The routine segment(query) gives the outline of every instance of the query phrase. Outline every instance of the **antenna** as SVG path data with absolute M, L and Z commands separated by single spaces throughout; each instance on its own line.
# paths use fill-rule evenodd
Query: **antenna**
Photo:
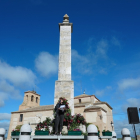
M 36 83 L 35 85 L 35 93 L 36 91 Z
M 83 93 L 84 95 L 85 93 L 85 89 Z
M 81 95 L 82 93 L 82 81 L 80 81 L 81 87 Z

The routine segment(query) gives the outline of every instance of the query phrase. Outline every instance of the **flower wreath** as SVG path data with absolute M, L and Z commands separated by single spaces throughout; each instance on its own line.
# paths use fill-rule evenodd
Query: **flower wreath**
M 62 98 L 63 102 L 63 103 L 66 107 L 66 111 L 64 115 L 63 125 L 66 126 L 67 126 L 68 130 L 76 130 L 76 128 L 77 128 L 81 125 L 79 124 L 86 125 L 87 124 L 85 118 L 80 114 L 76 114 L 72 116 L 71 114 L 71 110 L 69 106 L 68 100 L 64 98 Z M 54 111 L 54 119 L 55 117 L 55 107 L 53 111 Z M 59 103 L 59 100 L 58 101 Z

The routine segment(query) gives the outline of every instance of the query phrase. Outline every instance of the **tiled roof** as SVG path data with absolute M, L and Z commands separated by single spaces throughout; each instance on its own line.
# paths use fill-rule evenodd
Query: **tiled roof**
M 91 96 L 86 94 L 82 94 L 74 97 L 75 98 L 84 97 L 89 96 Z
M 42 95 L 37 94 L 36 91 L 27 91 L 23 93 L 32 93 L 40 96 Z
M 106 113 L 107 111 L 101 107 L 93 105 L 90 106 L 85 108 L 85 110 L 92 109 L 101 109 L 105 111 Z
M 110 109 L 114 109 L 106 102 L 101 102 L 97 101 L 99 102 L 94 103 L 94 105 L 102 104 L 106 104 Z

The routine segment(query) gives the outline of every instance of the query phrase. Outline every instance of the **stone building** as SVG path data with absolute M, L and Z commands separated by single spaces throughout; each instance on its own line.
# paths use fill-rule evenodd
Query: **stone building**
M 8 135 L 8 140 L 10 140 L 11 131 L 18 125 L 22 125 L 26 123 L 30 123 L 33 131 L 32 130 L 32 135 L 34 135 L 34 130 L 37 122 L 38 123 L 43 120 L 47 117 L 53 118 L 53 113 L 54 105 L 50 105 L 40 106 L 39 101 L 38 99 L 38 103 L 37 105 L 36 101 L 37 103 L 37 100 L 32 100 L 32 98 L 36 99 L 37 96 L 39 100 L 40 95 L 39 95 L 35 92 L 31 91 L 27 91 L 24 95 L 24 99 L 23 103 L 19 106 L 19 111 L 11 112 L 11 118 Z M 112 130 L 111 123 L 111 121 L 113 121 L 112 111 L 112 107 L 107 103 L 106 102 L 102 102 L 94 95 L 88 95 L 84 93 L 80 95 L 75 97 L 74 98 L 74 112 L 75 114 L 78 113 L 82 114 L 85 118 L 87 122 L 92 123 L 99 126 L 100 131 L 101 131 L 105 129 L 108 130 Z M 33 108 L 32 104 L 36 104 Z M 25 108 L 21 110 L 21 106 Z M 27 100 L 27 96 L 28 94 L 28 98 Z
M 72 111 L 72 115 L 78 113 L 82 114 L 85 118 L 87 122 L 92 123 L 99 126 L 100 131 L 101 131 L 105 129 L 108 130 L 112 130 L 111 124 L 111 120 L 113 123 L 112 108 L 109 104 L 105 102 L 101 102 L 95 95 L 88 95 L 84 93 L 78 96 L 74 97 L 74 81 L 71 80 L 71 35 L 73 28 L 73 24 L 69 23 L 69 19 L 68 15 L 65 15 L 64 18 L 63 23 L 59 23 L 60 36 L 59 53 L 59 62 L 58 79 L 55 83 L 54 99 L 54 103 L 55 104 L 51 105 L 40 106 L 40 95 L 38 94 L 34 91 L 28 91 L 24 93 L 24 97 L 23 102 L 19 107 L 19 111 L 12 112 L 11 114 L 11 118 L 8 135 L 8 140 L 10 140 L 11 135 L 11 131 L 18 125 L 22 125 L 26 123 L 30 123 L 32 128 L 32 135 L 34 135 L 35 125 L 41 121 L 43 121 L 48 117 L 53 118 L 53 109 L 55 105 L 59 98 L 60 97 L 64 97 L 68 100 L 69 104 L 70 107 Z

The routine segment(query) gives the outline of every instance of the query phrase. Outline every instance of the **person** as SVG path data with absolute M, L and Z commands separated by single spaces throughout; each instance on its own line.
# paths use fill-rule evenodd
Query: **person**
M 55 120 L 55 135 L 59 134 L 58 133 L 58 126 L 60 131 L 59 135 L 63 135 L 61 134 L 63 126 L 64 114 L 66 111 L 66 109 L 65 108 L 61 109 L 60 108 L 61 105 L 65 105 L 63 103 L 63 98 L 61 97 L 60 96 L 59 101 L 56 105 L 55 108 L 56 113 Z

